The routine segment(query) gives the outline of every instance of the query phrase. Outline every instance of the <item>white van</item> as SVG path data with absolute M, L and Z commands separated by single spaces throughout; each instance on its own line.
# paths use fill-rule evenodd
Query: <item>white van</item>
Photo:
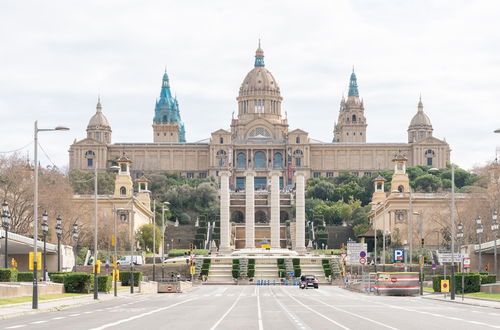
M 134 265 L 142 265 L 143 263 L 143 257 L 134 255 L 135 256 L 122 256 L 117 262 L 118 265 L 127 266 L 127 265 L 131 265 L 132 257 Z

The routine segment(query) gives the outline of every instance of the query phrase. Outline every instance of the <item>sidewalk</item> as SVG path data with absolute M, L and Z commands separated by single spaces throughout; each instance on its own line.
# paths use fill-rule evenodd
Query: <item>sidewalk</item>
M 500 300 L 495 301 L 486 299 L 468 297 L 464 297 L 462 302 L 462 295 L 456 295 L 455 299 L 456 300 L 452 301 L 449 294 L 446 295 L 446 300 L 444 294 L 428 293 L 422 296 L 423 299 L 429 299 L 433 300 L 446 302 L 463 304 L 475 306 L 495 308 L 500 310 Z
M 115 298 L 113 293 L 99 293 L 99 299 L 94 301 L 93 294 L 49 300 L 45 301 L 39 301 L 37 310 L 32 309 L 32 302 L 21 303 L 5 305 L 0 306 L 0 320 L 3 319 L 27 314 L 31 314 L 43 312 L 54 311 L 66 308 L 73 307 L 106 301 L 114 299 L 119 299 L 132 296 L 129 292 L 120 291 L 118 293 L 118 297 Z M 137 293 L 133 295 L 138 295 Z

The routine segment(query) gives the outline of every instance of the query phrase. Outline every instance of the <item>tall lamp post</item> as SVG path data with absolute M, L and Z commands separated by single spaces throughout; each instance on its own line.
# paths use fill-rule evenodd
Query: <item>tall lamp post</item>
M 58 245 L 58 272 L 61 272 L 61 247 L 62 227 L 62 219 L 59 215 L 56 219 L 56 230 Z
M 482 268 L 482 264 L 481 245 L 481 237 L 483 232 L 482 219 L 479 215 L 476 219 L 476 225 L 477 223 L 476 232 L 478 236 L 479 250 L 478 273 L 479 272 L 481 272 Z
M 156 201 L 157 200 L 153 199 L 153 224 L 152 229 L 153 233 L 153 281 L 157 280 L 156 279 Z
M 76 273 L 77 267 L 77 249 L 79 232 L 78 231 L 78 224 L 76 221 L 73 225 L 72 234 L 73 251 L 74 255 L 74 270 Z
M 46 263 L 46 238 L 48 234 L 49 226 L 47 221 L 48 219 L 48 215 L 46 211 L 45 210 L 42 216 L 42 225 L 41 225 L 43 237 L 43 245 L 44 243 L 43 252 L 43 258 L 42 260 L 43 264 L 42 268 L 43 272 L 43 280 L 45 283 L 46 279 L 47 268 Z
M 165 246 L 164 248 L 165 242 L 165 208 L 166 208 L 168 212 L 168 206 L 171 204 L 167 201 L 162 203 L 162 249 L 161 253 L 162 267 L 161 271 L 162 273 L 162 281 L 164 278 L 164 254 Z
M 2 205 L 2 227 L 4 228 L 5 234 L 5 268 L 8 268 L 8 231 L 10 224 L 10 219 L 11 221 L 8 203 L 5 199 Z
M 38 229 L 38 155 L 38 132 L 49 131 L 66 131 L 70 129 L 62 126 L 57 126 L 57 127 L 48 129 L 44 129 L 38 128 L 38 121 L 35 121 L 34 126 L 34 214 L 34 220 L 33 229 L 34 227 L 33 244 L 34 259 L 33 268 L 33 284 L 32 305 L 32 309 L 38 309 L 38 284 L 37 275 L 37 251 Z
M 463 237 L 464 237 L 463 226 L 462 222 L 460 222 L 457 226 L 458 231 L 457 232 L 457 239 L 461 241 L 462 241 Z M 464 271 L 465 273 L 464 264 L 464 258 L 462 257 L 461 263 L 462 281 L 462 302 L 464 299 Z
M 499 225 L 497 221 L 497 211 L 495 210 L 492 214 L 492 220 L 491 229 L 494 235 L 494 274 L 496 275 L 498 274 L 497 261 L 497 233 L 499 229 Z

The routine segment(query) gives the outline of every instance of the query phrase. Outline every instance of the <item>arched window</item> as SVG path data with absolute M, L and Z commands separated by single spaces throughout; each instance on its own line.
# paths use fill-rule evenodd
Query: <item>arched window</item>
M 283 165 L 283 157 L 281 153 L 278 152 L 274 154 L 273 165 L 274 168 L 277 169 L 281 169 Z
M 245 221 L 243 212 L 240 211 L 236 211 L 232 213 L 231 217 L 231 221 L 237 223 L 244 223 Z
M 125 196 L 127 193 L 127 191 L 125 187 L 123 185 L 120 189 L 120 194 L 121 196 Z
M 254 167 L 258 169 L 262 169 L 266 168 L 266 158 L 265 153 L 261 151 L 257 151 L 254 156 Z
M 352 116 L 352 121 L 354 124 L 357 120 L 356 116 L 354 113 Z
M 255 223 L 267 223 L 269 222 L 267 216 L 265 212 L 261 210 L 260 210 L 255 213 Z
M 271 134 L 266 128 L 262 127 L 257 127 L 250 132 L 249 137 L 252 138 L 271 138 Z
M 300 138 L 298 135 L 296 138 L 296 143 L 299 144 L 300 144 Z
M 237 155 L 237 168 L 243 169 L 246 168 L 246 157 L 245 153 L 242 152 Z
M 225 165 L 226 152 L 224 150 L 220 150 L 216 152 L 217 159 L 217 163 L 219 167 L 224 167 Z
M 220 144 L 223 144 L 224 142 L 224 138 L 222 137 L 220 137 Z
M 403 185 L 399 185 L 401 186 L 398 186 L 398 191 L 402 193 L 403 191 L 404 193 L 404 189 Z

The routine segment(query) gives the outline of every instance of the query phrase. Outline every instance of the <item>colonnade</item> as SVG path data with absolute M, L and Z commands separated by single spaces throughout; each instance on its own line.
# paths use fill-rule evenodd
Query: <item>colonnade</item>
M 230 197 L 229 178 L 231 175 L 230 171 L 219 171 L 220 181 L 220 242 L 219 253 L 226 254 L 231 251 L 230 240 L 231 229 L 230 220 Z M 294 241 L 292 245 L 297 252 L 303 252 L 306 250 L 305 243 L 305 173 L 298 171 L 296 173 L 296 213 L 295 234 Z M 254 185 L 255 171 L 245 171 L 245 186 L 245 248 L 250 249 L 255 248 L 255 194 Z M 271 183 L 270 190 L 271 209 L 270 216 L 271 242 L 271 249 L 280 249 L 280 184 L 279 180 L 280 176 L 280 171 L 270 171 L 270 178 Z

